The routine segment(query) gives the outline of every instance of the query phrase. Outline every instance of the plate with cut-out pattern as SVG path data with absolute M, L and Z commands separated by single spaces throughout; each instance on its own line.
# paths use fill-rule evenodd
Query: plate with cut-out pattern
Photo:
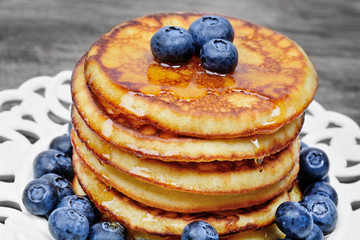
M 71 103 L 70 85 L 71 71 L 63 71 L 54 76 L 42 76 L 33 78 L 25 82 L 18 88 L 0 92 L 0 233 L 1 239 L 28 239 L 33 240 L 52 239 L 48 229 L 46 220 L 28 213 L 22 203 L 21 196 L 25 185 L 33 179 L 32 164 L 35 157 L 38 153 L 47 149 L 51 140 L 55 137 L 67 132 L 70 115 L 69 107 Z M 360 228 L 356 226 L 360 220 L 360 128 L 351 118 L 336 112 L 326 111 L 318 102 L 313 101 L 307 111 L 304 125 L 301 134 L 303 142 L 322 149 L 328 154 L 331 166 L 330 171 L 330 182 L 337 190 L 339 197 L 338 207 L 339 217 L 336 230 L 327 237 L 328 240 L 343 239 L 354 239 L 360 235 Z

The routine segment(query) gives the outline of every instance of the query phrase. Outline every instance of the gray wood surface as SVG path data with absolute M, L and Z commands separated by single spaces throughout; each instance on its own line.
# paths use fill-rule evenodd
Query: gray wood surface
M 151 1 L 123 0 L 77 0 L 0 0 L 0 90 L 17 87 L 24 81 L 30 78 L 41 75 L 53 75 L 62 70 L 71 70 L 76 62 L 96 39 L 121 22 L 150 13 L 181 11 L 212 12 L 240 18 L 269 27 L 286 35 L 301 45 L 309 55 L 318 70 L 319 80 L 319 88 L 315 99 L 321 103 L 326 109 L 339 112 L 348 115 L 360 125 L 360 0 L 354 0 L 238 0 L 183 0 L 172 1 L 158 0 Z

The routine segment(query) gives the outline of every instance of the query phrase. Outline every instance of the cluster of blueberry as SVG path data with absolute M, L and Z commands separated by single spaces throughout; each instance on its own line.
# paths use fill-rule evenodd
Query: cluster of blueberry
M 150 43 L 152 53 L 160 62 L 172 65 L 182 64 L 191 59 L 194 53 L 198 54 L 199 52 L 202 66 L 209 71 L 217 73 L 229 73 L 233 72 L 237 65 L 238 61 L 238 53 L 236 47 L 232 44 L 234 37 L 234 31 L 230 22 L 224 17 L 210 15 L 206 15 L 194 21 L 189 27 L 189 31 L 181 27 L 171 26 L 166 26 L 157 31 L 153 36 Z
M 302 143 L 300 154 L 300 168 L 298 180 L 303 191 L 303 199 L 298 202 L 291 201 L 283 203 L 277 209 L 275 218 L 277 226 L 286 234 L 285 240 L 296 240 L 300 239 L 307 240 L 320 240 L 324 239 L 324 235 L 331 233 L 335 228 L 338 216 L 337 209 L 338 197 L 336 191 L 329 184 L 328 172 L 329 170 L 329 161 L 325 152 L 317 148 L 309 147 Z
M 24 205 L 29 212 L 34 215 L 42 216 L 48 219 L 49 230 L 52 236 L 57 240 L 61 239 L 68 240 L 74 239 L 83 240 L 88 239 L 92 240 L 107 239 L 128 240 L 129 236 L 126 229 L 117 222 L 99 222 L 100 215 L 99 212 L 87 196 L 75 195 L 71 182 L 74 176 L 72 164 L 72 146 L 69 134 L 55 137 L 49 145 L 49 149 L 37 155 L 34 161 L 34 173 L 35 179 L 28 183 L 23 192 L 22 198 Z

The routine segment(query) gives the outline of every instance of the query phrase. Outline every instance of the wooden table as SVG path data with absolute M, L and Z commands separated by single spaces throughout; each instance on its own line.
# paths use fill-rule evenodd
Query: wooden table
M 254 0 L 226 0 L 212 1 L 206 0 L 164 1 L 110 0 L 106 1 L 96 0 L 0 0 L 0 90 L 17 87 L 24 81 L 30 78 L 41 75 L 54 75 L 62 70 L 71 70 L 76 62 L 95 40 L 116 25 L 124 21 L 147 14 L 158 12 L 189 11 L 202 12 L 212 12 L 240 18 L 269 27 L 286 35 L 301 45 L 309 55 L 318 70 L 319 80 L 319 88 L 315 99 L 321 103 L 326 109 L 339 112 L 349 116 L 360 125 L 360 0 Z

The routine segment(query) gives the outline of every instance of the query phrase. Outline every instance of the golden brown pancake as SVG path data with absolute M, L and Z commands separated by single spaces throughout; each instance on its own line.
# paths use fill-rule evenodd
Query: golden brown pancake
M 264 204 L 259 205 L 248 208 L 243 208 L 234 210 L 202 213 L 182 213 L 166 211 L 141 204 L 129 198 L 98 180 L 99 179 L 86 168 L 75 164 L 74 168 L 78 180 L 81 186 L 84 191 L 94 203 L 100 211 L 107 213 L 110 217 L 131 229 L 143 231 L 152 234 L 160 236 L 180 236 L 183 229 L 188 223 L 197 220 L 202 220 L 207 222 L 213 226 L 221 236 L 242 232 L 254 231 L 266 227 L 274 221 L 275 213 L 276 209 L 282 202 L 291 200 L 288 191 L 285 191 L 280 195 Z
M 74 143 L 82 154 L 90 157 L 94 154 L 100 161 L 140 180 L 166 188 L 195 193 L 212 194 L 235 194 L 251 192 L 271 185 L 283 179 L 294 167 L 298 160 L 299 152 L 299 140 L 297 139 L 285 149 L 273 155 L 266 157 L 260 165 L 253 159 L 238 161 L 216 161 L 204 163 L 176 162 L 165 162 L 154 159 L 139 159 L 114 147 L 98 138 L 85 124 L 78 124 L 75 120 L 74 125 L 77 135 L 73 137 Z
M 239 61 L 234 73 L 223 75 L 211 74 L 201 67 L 199 57 L 195 56 L 187 63 L 176 67 L 167 67 L 156 61 L 150 51 L 150 40 L 154 33 L 162 27 L 168 25 L 173 25 L 186 28 L 201 15 L 190 13 L 170 13 L 149 15 L 126 22 L 116 27 L 110 32 L 104 35 L 93 45 L 88 53 L 85 65 L 85 73 L 87 81 L 95 95 L 120 112 L 146 122 L 160 129 L 181 135 L 209 138 L 230 138 L 272 133 L 289 123 L 301 115 L 312 100 L 317 88 L 317 75 L 313 65 L 301 47 L 285 36 L 264 27 L 241 20 L 229 17 L 235 33 L 234 44 L 238 50 Z
M 73 179 L 72 184 L 74 191 L 76 195 L 86 195 L 86 194 L 81 187 L 75 174 L 75 177 Z
M 239 208 L 244 208 L 261 204 L 275 197 L 289 187 L 296 178 L 299 168 L 298 163 L 294 168 L 285 178 L 269 186 L 244 194 L 220 195 L 214 195 L 183 192 L 171 190 L 159 187 L 155 185 L 140 181 L 115 169 L 110 166 L 102 164 L 94 157 L 83 153 L 75 143 L 76 152 L 73 156 L 73 164 L 87 168 L 102 182 L 134 200 L 141 203 L 168 211 L 174 211 L 188 213 L 192 213 L 210 211 L 214 211 L 231 210 Z
M 285 237 L 285 235 L 277 228 L 275 224 L 272 224 L 260 230 L 249 232 L 245 232 L 236 234 L 221 238 L 221 239 L 225 240 L 277 240 Z M 154 235 L 141 231 L 135 230 L 128 228 L 128 232 L 129 232 L 133 239 L 137 239 L 160 240 L 180 240 L 180 237 L 162 237 Z M 297 185 L 289 192 L 291 201 L 299 201 L 301 198 L 301 194 L 299 190 Z M 75 176 L 73 183 L 74 190 L 77 195 L 83 195 L 85 194 Z M 104 217 L 110 221 L 109 217 Z
M 124 118 L 120 121 L 118 116 L 114 116 L 114 114 L 109 114 L 100 106 L 98 101 L 93 96 L 89 90 L 85 79 L 83 65 L 84 59 L 81 59 L 75 69 L 72 78 L 72 87 L 73 101 L 77 111 L 73 110 L 74 119 L 75 123 L 79 114 L 89 127 L 93 131 L 100 137 L 125 151 L 129 152 L 139 157 L 146 157 L 160 159 L 164 161 L 209 161 L 238 160 L 252 158 L 256 158 L 260 159 L 281 150 L 291 143 L 296 137 L 300 131 L 303 121 L 303 115 L 271 134 L 256 135 L 248 137 L 229 139 L 210 139 L 196 138 L 174 135 L 168 133 L 155 128 L 149 124 L 137 126 L 132 125 Z

